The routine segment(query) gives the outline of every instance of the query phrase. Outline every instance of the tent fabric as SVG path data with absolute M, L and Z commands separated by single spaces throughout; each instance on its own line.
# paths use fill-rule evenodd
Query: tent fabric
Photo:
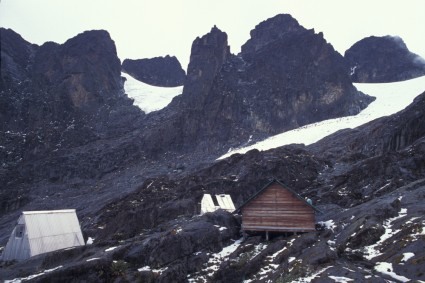
M 23 212 L 18 221 L 17 225 L 13 230 L 8 242 L 3 252 L 3 260 L 22 260 L 40 254 L 66 248 L 85 245 L 78 219 L 74 209 L 69 210 L 39 211 L 31 211 Z
M 218 209 L 222 209 L 231 212 L 235 210 L 235 208 L 232 200 L 230 195 L 225 194 L 215 195 L 217 202 L 218 205 L 215 205 L 212 196 L 209 194 L 204 194 L 204 195 L 201 201 L 201 214 L 212 212 L 216 211 Z

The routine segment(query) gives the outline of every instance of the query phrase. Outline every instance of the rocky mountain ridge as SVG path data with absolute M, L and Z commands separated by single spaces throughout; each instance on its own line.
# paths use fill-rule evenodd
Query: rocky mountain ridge
M 168 55 L 164 57 L 158 57 L 147 59 L 139 59 L 135 60 L 129 59 L 125 59 L 122 64 L 122 70 L 136 79 L 143 82 L 154 86 L 171 87 L 180 86 L 184 84 L 186 74 L 185 73 L 176 57 Z
M 400 81 L 414 78 L 425 75 L 425 60 L 416 54 L 410 52 L 402 39 L 396 36 L 386 36 L 380 37 L 372 36 L 363 39 L 357 42 L 345 52 L 344 56 L 351 68 L 351 75 L 353 82 L 370 83 L 378 83 Z
M 21 205 L 24 200 L 28 200 L 27 193 L 34 184 L 41 180 L 60 181 L 64 179 L 82 178 L 80 167 L 89 167 L 90 175 L 97 175 L 107 167 L 104 156 L 93 157 L 95 152 L 81 156 L 92 156 L 92 161 L 78 162 L 78 149 L 85 146 L 92 148 L 99 141 L 122 139 L 129 133 L 137 129 L 137 123 L 143 119 L 143 114 L 125 95 L 121 78 L 121 66 L 116 54 L 115 44 L 106 31 L 91 31 L 85 32 L 69 40 L 62 45 L 51 42 L 38 46 L 29 43 L 12 31 L 1 28 L 1 53 L 2 61 L 1 67 L 0 102 L 1 106 L 0 133 L 1 144 L 0 155 L 2 162 L 0 178 L 3 185 L 2 190 L 1 211 L 7 211 Z M 122 149 L 115 152 L 123 151 L 122 142 L 118 142 Z
M 237 55 L 231 54 L 227 42 L 227 34 L 215 27 L 207 34 L 193 42 L 190 62 L 188 68 L 183 94 L 175 99 L 163 112 L 153 117 L 160 119 L 153 124 L 154 132 L 153 136 L 149 134 L 148 140 L 154 139 L 152 152 L 168 151 L 170 147 L 186 151 L 200 150 L 207 152 L 227 151 L 228 147 L 239 146 L 241 141 L 262 138 L 313 122 L 344 115 L 355 115 L 374 99 L 357 91 L 352 85 L 348 68 L 342 56 L 334 50 L 332 46 L 324 40 L 322 34 L 315 34 L 313 30 L 307 30 L 289 15 L 278 15 L 260 24 L 251 32 L 252 37 L 242 48 L 242 52 Z M 171 115 L 164 115 L 168 110 Z M 148 127 L 145 131 L 152 132 Z

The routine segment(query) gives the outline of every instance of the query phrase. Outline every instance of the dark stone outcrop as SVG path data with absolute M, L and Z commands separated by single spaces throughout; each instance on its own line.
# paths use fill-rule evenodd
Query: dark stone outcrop
M 380 37 L 372 36 L 363 39 L 357 42 L 345 52 L 345 57 L 349 64 L 351 69 L 351 75 L 353 82 L 368 83 L 377 83 L 401 81 L 406 80 L 425 75 L 425 60 L 419 56 L 409 51 L 406 45 L 400 37 L 394 36 L 386 36 Z
M 83 144 L 95 139 L 97 135 L 114 135 L 127 131 L 130 126 L 125 124 L 141 115 L 137 109 L 131 105 L 132 101 L 125 97 L 120 71 L 120 62 L 116 53 L 115 45 L 106 31 L 91 31 L 85 32 L 69 40 L 62 45 L 51 42 L 47 42 L 40 47 L 34 47 L 12 32 L 2 29 L 2 57 L 7 58 L 2 66 L 2 80 L 7 82 L 0 86 L 1 106 L 0 129 L 3 133 L 10 131 L 21 137 L 27 135 L 25 151 L 35 154 L 53 150 L 59 142 L 63 148 Z M 64 135 L 72 135 L 68 138 L 63 138 Z
M 425 106 L 425 92 L 415 98 L 414 102 L 403 110 L 393 115 L 387 117 L 383 117 L 351 130 L 343 130 L 327 137 L 315 144 L 310 146 L 313 150 L 322 152 L 334 157 L 341 156 L 363 156 L 371 157 L 376 156 L 380 156 L 383 154 L 401 150 L 418 142 L 424 137 L 425 129 L 425 115 L 423 110 Z
M 152 152 L 171 149 L 198 150 L 205 152 L 214 152 L 226 150 L 232 146 L 239 146 L 250 138 L 258 139 L 310 123 L 334 117 L 356 114 L 373 99 L 358 92 L 351 83 L 349 69 L 344 60 L 323 37 L 321 33 L 315 34 L 313 30 L 307 30 L 301 26 L 290 15 L 279 15 L 258 25 L 251 33 L 251 38 L 242 48 L 242 52 L 237 56 L 230 54 L 226 34 L 215 27 L 207 34 L 193 42 L 192 52 L 183 94 L 175 99 L 167 109 L 171 114 L 154 125 L 154 130 L 147 130 L 149 136 L 146 147 L 153 146 Z
M 1 82 L 0 86 L 3 87 L 10 86 L 14 82 L 19 82 L 24 80 L 28 77 L 29 69 L 35 53 L 39 46 L 30 43 L 25 40 L 17 33 L 10 29 L 0 28 L 1 38 L 1 71 L 0 76 Z M 0 112 L 1 116 L 3 112 Z
M 122 64 L 122 70 L 138 80 L 154 86 L 171 87 L 180 86 L 184 84 L 185 77 L 185 73 L 176 57 L 168 55 L 164 57 L 158 57 L 147 59 L 141 59 L 135 60 L 129 59 L 125 59 Z
M 29 43 L 11 30 L 1 29 L 1 49 L 2 63 L 0 93 L 0 154 L 2 165 L 0 172 L 0 179 L 3 186 L 1 194 L 7 195 L 13 190 L 12 200 L 8 197 L 2 198 L 0 211 L 7 211 L 20 206 L 28 200 L 23 184 L 45 179 L 55 182 L 71 176 L 71 172 L 77 172 L 83 160 L 75 157 L 83 156 L 89 160 L 97 159 L 104 161 L 84 172 L 93 176 L 98 174 L 104 166 L 113 168 L 123 160 L 122 156 L 105 162 L 109 155 L 94 157 L 94 152 L 81 154 L 68 152 L 70 150 L 103 139 L 117 138 L 135 129 L 135 123 L 143 118 L 143 113 L 133 105 L 131 100 L 125 96 L 121 75 L 121 67 L 114 43 L 106 31 L 88 31 L 78 35 L 62 44 L 48 42 L 39 47 Z

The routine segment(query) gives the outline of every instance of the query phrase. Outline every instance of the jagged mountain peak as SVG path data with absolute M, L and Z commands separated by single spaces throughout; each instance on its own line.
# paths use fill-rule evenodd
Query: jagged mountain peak
M 207 52 L 206 49 L 210 49 L 214 54 L 221 56 L 221 61 L 225 60 L 226 55 L 230 53 L 230 48 L 228 45 L 228 38 L 227 34 L 215 26 L 213 26 L 210 31 L 210 32 L 206 34 L 201 37 L 198 37 L 193 41 L 191 49 L 191 62 L 193 57 L 201 55 L 200 52 Z M 205 49 L 204 47 L 209 47 Z M 191 67 L 189 62 L 189 67 Z M 189 68 L 188 70 L 189 73 Z
M 250 31 L 250 38 L 241 48 L 242 53 L 246 53 L 245 54 L 254 52 L 260 49 L 266 45 L 279 39 L 283 37 L 286 33 L 307 31 L 306 29 L 299 24 L 298 21 L 288 14 L 279 14 L 260 23 L 261 24 L 256 25 L 254 29 Z

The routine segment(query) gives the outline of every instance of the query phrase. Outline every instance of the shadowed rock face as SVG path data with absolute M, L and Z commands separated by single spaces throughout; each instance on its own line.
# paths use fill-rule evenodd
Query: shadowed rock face
M 14 82 L 23 80 L 27 77 L 32 60 L 36 51 L 38 50 L 39 46 L 30 43 L 24 40 L 21 36 L 10 29 L 0 28 L 1 36 L 1 72 L 0 77 L 1 81 L 0 88 L 11 86 Z
M 1 29 L 1 51 L 2 63 L 0 93 L 0 157 L 2 164 L 0 177 L 6 197 L 8 189 L 13 190 L 15 194 L 7 199 L 14 198 L 18 207 L 22 204 L 22 199 L 27 199 L 19 193 L 21 185 L 26 182 L 32 183 L 38 171 L 45 178 L 56 181 L 68 175 L 87 161 L 77 158 L 78 154 L 63 153 L 72 148 L 88 144 L 103 138 L 114 138 L 135 129 L 133 122 L 140 120 L 143 114 L 140 110 L 132 105 L 132 101 L 125 96 L 122 82 L 120 61 L 117 56 L 115 45 L 106 31 L 88 31 L 78 35 L 62 44 L 48 42 L 40 46 L 32 45 L 11 30 Z M 5 200 L 0 210 L 8 210 L 17 207 Z M 104 166 L 99 163 L 87 171 L 98 170 Z M 103 160 L 102 164 L 110 163 Z M 69 160 L 67 166 L 65 160 Z
M 130 105 L 132 101 L 124 97 L 122 80 L 120 76 L 120 62 L 116 54 L 115 45 L 106 31 L 90 31 L 80 34 L 61 45 L 52 42 L 48 42 L 39 47 L 30 44 L 13 32 L 9 30 L 2 29 L 2 57 L 6 63 L 2 65 L 2 79 L 3 83 L 0 88 L 4 113 L 0 122 L 0 128 L 4 130 L 29 131 L 39 127 L 46 127 L 51 122 L 63 124 L 89 115 L 91 119 L 99 119 L 101 115 L 108 115 L 102 111 L 106 108 L 117 104 Z M 89 118 L 85 122 L 90 123 Z
M 149 59 L 141 59 L 135 60 L 129 59 L 125 59 L 122 64 L 122 70 L 132 76 L 138 80 L 154 86 L 171 87 L 180 86 L 184 84 L 185 77 L 185 73 L 176 57 L 168 55 L 164 57 L 157 57 Z
M 344 55 L 350 66 L 351 70 L 351 77 L 354 82 L 367 83 L 377 83 L 401 81 L 406 80 L 425 75 L 425 60 L 419 56 L 409 51 L 406 45 L 401 38 L 394 36 L 386 36 L 380 37 L 372 36 L 360 40 L 347 50 Z
M 119 94 L 123 95 L 122 86 L 122 81 L 120 75 L 120 61 L 117 56 L 115 45 L 107 32 L 101 31 L 87 31 L 69 40 L 62 45 L 51 43 L 47 43 L 41 46 L 34 59 L 33 80 L 37 82 L 40 87 L 45 88 L 45 87 L 56 88 L 55 91 L 63 94 L 74 108 L 82 108 L 93 105 L 101 105 L 111 99 L 117 99 Z
M 167 150 L 171 147 L 187 150 L 200 149 L 207 152 L 228 149 L 229 146 L 238 146 L 250 138 L 261 138 L 313 122 L 335 117 L 356 114 L 373 100 L 358 92 L 352 85 L 348 68 L 343 57 L 332 48 L 323 38 L 321 33 L 315 34 L 313 30 L 307 30 L 289 15 L 279 15 L 259 24 L 251 33 L 251 38 L 242 48 L 242 52 L 236 56 L 229 52 L 226 34 L 215 27 L 207 34 L 193 42 L 192 51 L 183 93 L 173 101 L 168 110 L 174 113 L 170 121 L 163 121 L 160 125 L 156 124 L 154 131 L 162 133 L 153 137 L 157 142 L 148 144 Z M 184 108 L 184 112 L 177 112 Z

